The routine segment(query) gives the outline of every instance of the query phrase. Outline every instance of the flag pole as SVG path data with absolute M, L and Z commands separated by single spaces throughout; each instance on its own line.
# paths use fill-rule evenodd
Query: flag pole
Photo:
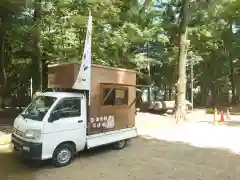
M 91 60 L 90 75 L 90 82 L 88 95 L 89 97 L 88 104 L 90 108 L 91 98 L 91 90 L 92 86 L 91 88 L 92 84 L 92 58 L 91 56 Z M 91 25 L 92 23 L 92 17 L 90 8 L 88 8 L 89 14 L 89 18 L 91 18 Z M 91 42 L 92 40 L 92 32 L 91 33 Z M 92 48 L 92 41 L 91 44 L 90 48 Z M 92 27 L 91 30 L 92 31 Z

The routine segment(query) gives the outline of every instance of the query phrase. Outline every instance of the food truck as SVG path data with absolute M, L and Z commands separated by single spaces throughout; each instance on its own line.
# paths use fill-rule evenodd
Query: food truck
M 137 130 L 135 127 L 135 112 L 136 90 L 136 72 L 131 70 L 101 66 L 92 64 L 91 55 L 92 20 L 91 13 L 89 14 L 86 37 L 81 64 L 75 63 L 51 65 L 48 68 L 48 89 L 38 94 L 19 116 L 15 119 L 12 136 L 12 142 L 16 151 L 19 151 L 22 156 L 39 160 L 52 159 L 53 164 L 58 167 L 64 166 L 70 164 L 76 152 L 107 144 L 112 144 L 115 149 L 121 149 L 125 147 L 129 139 L 137 136 Z
M 38 94 L 22 113 L 15 119 L 12 137 L 12 141 L 15 151 L 21 152 L 20 154 L 24 157 L 32 159 L 41 160 L 52 159 L 53 164 L 58 167 L 68 165 L 74 157 L 75 153 L 83 150 L 92 148 L 103 145 L 110 144 L 116 149 L 121 149 L 125 147 L 129 139 L 133 138 L 137 136 L 137 130 L 135 126 L 135 112 L 136 90 L 136 72 L 132 70 L 95 65 L 91 65 L 91 90 L 89 91 L 78 89 L 72 89 L 77 78 L 80 66 L 78 63 L 72 63 L 68 64 L 62 64 L 50 65 L 48 68 L 48 89 L 43 92 Z

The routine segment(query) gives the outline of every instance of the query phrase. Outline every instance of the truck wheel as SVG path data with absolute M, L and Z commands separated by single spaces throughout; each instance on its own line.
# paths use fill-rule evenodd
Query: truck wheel
M 113 144 L 113 148 L 117 150 L 123 149 L 127 144 L 127 140 L 123 140 L 119 141 Z
M 53 165 L 57 167 L 60 167 L 65 166 L 71 163 L 72 160 L 74 156 L 74 147 L 70 144 L 63 144 L 59 146 L 58 146 L 55 150 L 53 154 L 52 161 Z

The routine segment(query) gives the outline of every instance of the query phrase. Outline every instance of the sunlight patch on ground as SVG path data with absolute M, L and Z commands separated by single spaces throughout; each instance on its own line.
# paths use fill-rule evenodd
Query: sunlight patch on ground
M 5 145 L 1 145 L 0 148 L 0 154 L 4 154 L 13 152 L 13 145 L 12 144 L 9 144 Z
M 240 142 L 239 144 L 240 136 L 240 128 L 238 127 L 216 126 L 214 126 L 208 123 L 185 123 L 180 125 L 156 130 L 157 129 L 147 130 L 139 130 L 138 132 L 140 136 L 142 136 L 146 137 L 146 135 L 156 139 L 169 141 L 176 142 L 176 141 L 190 144 L 191 145 L 196 147 L 207 148 L 219 148 L 228 149 L 235 153 L 240 153 Z
M 175 124 L 175 119 L 174 121 L 171 117 L 165 116 L 160 116 L 156 114 L 144 113 L 138 113 L 136 117 L 136 127 L 140 130 L 150 130 L 155 129 L 166 128 L 172 125 L 173 124 Z

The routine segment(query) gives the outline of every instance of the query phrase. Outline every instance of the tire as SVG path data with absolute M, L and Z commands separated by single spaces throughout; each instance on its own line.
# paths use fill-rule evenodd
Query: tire
M 56 167 L 62 167 L 70 164 L 74 156 L 74 149 L 73 145 L 66 143 L 67 144 L 62 144 L 58 146 L 55 150 L 53 154 L 52 160 L 52 164 Z M 61 156 L 65 156 L 66 157 L 61 157 Z
M 123 140 L 119 141 L 113 144 L 113 149 L 119 150 L 124 148 L 127 144 L 127 140 Z
M 161 115 L 165 115 L 163 114 L 167 113 L 167 109 L 161 109 L 159 113 Z

